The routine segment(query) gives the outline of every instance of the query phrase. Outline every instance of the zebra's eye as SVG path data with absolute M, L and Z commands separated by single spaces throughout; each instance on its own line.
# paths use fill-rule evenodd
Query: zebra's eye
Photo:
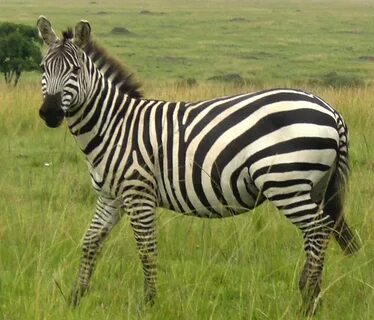
M 80 69 L 80 67 L 78 66 L 73 66 L 73 68 L 72 72 L 75 74 L 77 74 Z

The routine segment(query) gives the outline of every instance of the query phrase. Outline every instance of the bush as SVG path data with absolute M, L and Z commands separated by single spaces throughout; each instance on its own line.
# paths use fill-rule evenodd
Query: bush
M 230 83 L 235 85 L 239 85 L 242 86 L 246 84 L 246 82 L 244 78 L 239 74 L 237 73 L 229 73 L 227 74 L 219 75 L 208 78 L 208 80 L 217 81 L 226 83 Z
M 0 72 L 3 73 L 6 83 L 17 85 L 22 72 L 27 71 L 40 70 L 39 64 L 40 64 L 42 57 L 40 47 L 40 40 L 36 28 L 21 24 L 7 23 L 2 23 L 0 26 Z
M 361 87 L 365 85 L 365 83 L 363 79 L 358 76 L 353 74 L 349 75 L 338 74 L 338 73 L 334 71 L 323 75 L 319 78 L 314 78 L 309 81 L 309 83 L 313 85 L 317 85 L 327 87 L 339 88 L 348 87 Z
M 110 33 L 116 35 L 132 35 L 132 32 L 127 29 L 128 28 L 122 27 L 114 27 L 111 31 Z

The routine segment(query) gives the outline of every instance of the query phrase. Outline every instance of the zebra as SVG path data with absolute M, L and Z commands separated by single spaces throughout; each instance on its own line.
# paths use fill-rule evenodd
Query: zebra
M 86 158 L 93 188 L 97 194 L 97 202 L 94 216 L 83 240 L 83 250 L 78 275 L 70 297 L 70 304 L 77 306 L 88 288 L 98 255 L 104 241 L 125 212 L 129 216 L 144 273 L 144 293 L 146 303 L 153 304 L 156 298 L 157 256 L 157 244 L 155 232 L 155 208 L 160 207 L 202 218 L 224 218 L 250 211 L 268 199 L 302 232 L 306 259 L 299 281 L 299 285 L 305 314 L 313 314 L 318 304 L 325 253 L 330 235 L 333 235 L 344 252 L 351 255 L 359 249 L 358 241 L 343 217 L 343 196 L 349 173 L 348 150 L 348 128 L 341 115 L 321 98 L 305 91 L 293 89 L 273 89 L 247 93 L 195 102 L 174 102 L 139 98 L 119 88 L 109 80 L 110 75 L 99 69 L 83 49 L 91 46 L 91 27 L 88 21 L 80 20 L 73 30 L 63 32 L 62 39 L 58 38 L 47 19 L 41 15 L 37 21 L 38 32 L 49 49 L 42 61 L 44 70 L 41 83 L 43 99 L 39 114 L 48 127 L 58 127 L 65 118 L 69 129 Z

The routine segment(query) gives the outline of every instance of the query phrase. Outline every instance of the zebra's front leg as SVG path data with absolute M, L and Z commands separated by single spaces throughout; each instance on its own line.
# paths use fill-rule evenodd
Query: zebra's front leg
M 142 264 L 144 275 L 144 288 L 145 302 L 152 305 L 154 303 L 156 296 L 156 290 L 157 270 L 156 266 L 157 254 L 157 242 L 155 228 L 155 214 L 154 212 L 155 206 L 149 203 L 148 200 L 146 205 L 143 201 L 135 203 L 129 211 L 131 225 L 133 230 L 138 251 Z
M 118 221 L 120 216 L 119 212 L 120 204 L 118 201 L 110 198 L 99 197 L 97 201 L 95 214 L 84 237 L 83 244 L 83 254 L 81 258 L 79 272 L 77 279 L 70 296 L 70 303 L 73 307 L 79 305 L 81 298 L 87 291 L 89 286 L 89 282 L 94 270 L 95 264 L 103 242 L 105 240 L 112 229 Z

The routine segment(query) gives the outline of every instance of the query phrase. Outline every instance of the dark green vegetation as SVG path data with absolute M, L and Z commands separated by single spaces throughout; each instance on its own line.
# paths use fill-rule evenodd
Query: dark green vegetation
M 250 319 L 300 319 L 299 309 L 300 299 L 297 283 L 304 259 L 301 235 L 271 205 L 265 204 L 250 214 L 219 221 L 200 220 L 159 210 L 158 227 L 159 249 L 159 300 L 151 310 L 143 306 L 143 277 L 132 234 L 126 218 L 113 232 L 104 249 L 89 294 L 77 310 L 69 310 L 59 289 L 67 296 L 79 264 L 81 239 L 92 215 L 95 201 L 82 155 L 65 127 L 55 130 L 46 128 L 36 113 L 41 103 L 40 75 L 28 74 L 15 89 L 0 85 L 0 319 L 12 320 L 25 319 Z M 374 305 L 374 160 L 374 93 L 371 84 L 374 75 L 373 18 L 374 2 L 362 1 L 333 2 L 301 1 L 206 1 L 133 1 L 125 6 L 122 1 L 99 2 L 78 0 L 65 2 L 61 7 L 44 1 L 23 2 L 9 1 L 1 7 L 0 20 L 34 25 L 41 13 L 54 20 L 56 32 L 83 19 L 89 20 L 98 39 L 134 69 L 145 83 L 145 96 L 176 100 L 194 100 L 252 90 L 253 86 L 266 87 L 291 85 L 310 89 L 341 111 L 350 128 L 352 173 L 346 203 L 346 216 L 352 227 L 358 231 L 363 247 L 358 254 L 350 258 L 344 257 L 336 244 L 332 241 L 327 254 L 322 289 L 323 306 L 315 319 L 371 319 Z M 332 83 L 344 83 L 344 87 L 357 83 L 354 88 L 325 88 Z M 126 28 L 131 34 L 114 34 L 110 31 L 117 27 Z M 243 59 L 238 53 L 254 54 L 258 59 Z
M 17 85 L 21 75 L 25 71 L 30 71 L 39 70 L 39 65 L 41 61 L 41 53 L 39 43 L 38 31 L 33 27 L 26 25 L 6 22 L 0 24 L 0 72 L 4 75 L 5 83 Z

